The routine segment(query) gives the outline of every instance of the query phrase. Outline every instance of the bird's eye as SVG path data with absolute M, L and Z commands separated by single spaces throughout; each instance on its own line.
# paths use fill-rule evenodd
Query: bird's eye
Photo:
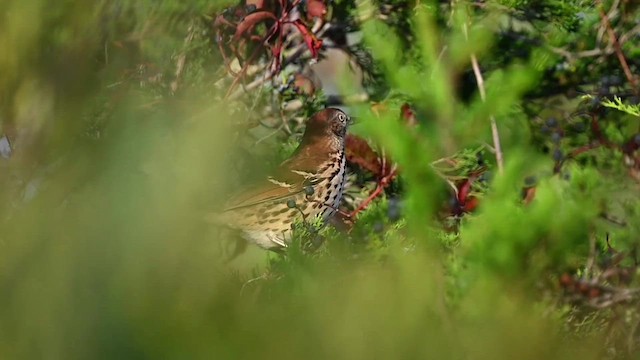
M 346 115 L 341 113 L 341 114 L 338 115 L 338 119 L 342 122 L 344 123 L 344 121 L 345 123 L 347 118 Z

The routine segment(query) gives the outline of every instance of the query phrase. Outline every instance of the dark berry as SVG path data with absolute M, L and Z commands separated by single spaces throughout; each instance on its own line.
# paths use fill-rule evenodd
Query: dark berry
M 252 13 L 257 10 L 257 6 L 254 4 L 250 4 L 245 6 L 245 10 L 247 13 L 248 14 Z
M 479 152 L 476 156 L 477 158 L 477 162 L 478 166 L 483 166 L 485 165 L 485 161 L 484 158 L 483 153 Z
M 389 206 L 387 214 L 388 218 L 393 222 L 397 221 L 399 220 L 401 216 L 401 212 L 398 206 Z
M 537 180 L 536 176 L 527 176 L 524 180 L 525 186 L 528 187 L 532 187 L 536 185 L 537 181 Z
M 622 85 L 622 80 L 620 76 L 615 75 L 611 75 L 610 77 L 609 75 L 608 81 L 610 86 L 618 86 Z
M 547 126 L 552 128 L 557 126 L 558 124 L 557 118 L 551 117 L 547 119 L 546 124 Z
M 562 177 L 563 179 L 568 181 L 569 179 L 570 181 L 571 177 L 570 173 L 564 173 Z
M 632 105 L 639 105 L 640 103 L 640 97 L 636 96 L 633 96 L 627 99 L 628 103 L 630 103 Z
M 580 122 L 573 125 L 573 128 L 575 132 L 581 133 L 585 131 L 586 129 L 586 128 L 585 124 Z
M 382 233 L 384 229 L 384 224 L 381 222 L 375 222 L 373 226 L 373 231 L 376 233 Z
M 552 142 L 557 144 L 558 143 L 560 142 L 562 137 L 560 133 L 556 132 L 555 132 L 551 134 L 551 138 Z
M 306 186 L 304 189 L 305 194 L 308 196 L 310 196 L 314 194 L 314 188 L 311 186 Z
M 558 149 L 555 149 L 553 153 L 553 158 L 554 160 L 559 162 L 560 161 L 564 158 L 564 154 L 563 154 L 562 150 Z
M 291 199 L 287 201 L 287 207 L 290 208 L 296 208 L 296 202 L 292 199 Z
M 388 205 L 389 209 L 392 208 L 398 208 L 401 206 L 400 201 L 398 197 L 393 197 L 388 200 Z
M 634 142 L 638 145 L 640 145 L 640 134 L 636 134 L 638 135 L 635 135 L 634 140 Z
M 551 130 L 548 126 L 544 125 L 541 128 L 541 132 L 544 134 L 548 134 L 552 131 Z
M 603 96 L 607 96 L 611 93 L 609 88 L 608 86 L 604 86 L 599 89 L 599 95 Z
M 449 206 L 453 215 L 461 215 L 463 212 L 462 204 L 461 203 L 457 198 L 455 195 L 450 197 L 449 202 Z
M 460 206 L 461 204 L 461 203 L 455 195 L 452 195 L 449 200 L 449 205 L 454 208 Z

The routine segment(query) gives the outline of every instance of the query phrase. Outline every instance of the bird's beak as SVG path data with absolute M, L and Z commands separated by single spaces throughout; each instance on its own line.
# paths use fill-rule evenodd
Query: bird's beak
M 348 121 L 348 125 L 353 125 L 358 123 L 358 118 L 354 117 L 349 117 Z

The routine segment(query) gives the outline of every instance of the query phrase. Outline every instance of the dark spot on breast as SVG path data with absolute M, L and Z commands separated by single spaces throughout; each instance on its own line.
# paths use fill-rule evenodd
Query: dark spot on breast
M 325 202 L 329 200 L 331 194 L 330 193 L 326 193 L 328 194 L 324 197 L 324 200 Z
M 261 220 L 256 223 L 259 225 L 263 225 L 268 221 L 266 220 Z
M 268 221 L 270 223 L 274 223 L 280 220 L 277 218 L 273 218 Z

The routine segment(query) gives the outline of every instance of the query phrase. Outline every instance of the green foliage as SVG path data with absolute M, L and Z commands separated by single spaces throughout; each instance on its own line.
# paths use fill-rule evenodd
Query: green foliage
M 640 105 L 632 105 L 623 103 L 620 97 L 614 95 L 614 101 L 608 100 L 610 99 L 605 99 L 602 103 L 602 105 L 609 108 L 613 108 L 628 114 L 638 117 L 640 117 Z
M 289 76 L 300 72 L 294 63 L 244 96 L 225 96 L 234 81 L 223 64 L 211 21 L 230 1 L 114 0 L 91 3 L 73 1 L 9 0 L 0 4 L 0 137 L 11 138 L 13 154 L 0 162 L 0 354 L 7 359 L 54 358 L 303 358 L 570 359 L 635 358 L 639 347 L 635 249 L 640 228 L 637 90 L 627 80 L 613 48 L 609 48 L 599 10 L 589 1 L 494 1 L 478 2 L 338 1 L 330 4 L 331 19 L 363 35 L 363 43 L 348 46 L 364 75 L 361 85 L 345 74 L 341 87 L 347 93 L 360 85 L 369 100 L 347 107 L 360 121 L 351 132 L 367 139 L 373 152 L 397 167 L 399 175 L 357 216 L 323 224 L 312 219 L 296 223 L 293 240 L 283 254 L 268 254 L 251 246 L 242 256 L 228 260 L 233 241 L 203 222 L 203 214 L 220 207 L 229 193 L 285 160 L 297 146 L 305 119 L 330 101 L 322 89 L 306 95 L 290 87 Z M 638 74 L 637 8 L 630 2 L 604 2 L 612 23 L 633 74 Z M 352 212 L 378 187 L 379 176 L 353 166 L 343 211 Z M 498 162 L 490 119 L 495 119 L 505 164 Z M 410 127 L 400 113 L 407 102 L 416 111 L 416 125 Z M 268 68 L 269 50 L 253 66 Z M 252 78 L 239 80 L 238 89 L 248 88 Z M 293 101 L 300 107 L 285 112 Z

